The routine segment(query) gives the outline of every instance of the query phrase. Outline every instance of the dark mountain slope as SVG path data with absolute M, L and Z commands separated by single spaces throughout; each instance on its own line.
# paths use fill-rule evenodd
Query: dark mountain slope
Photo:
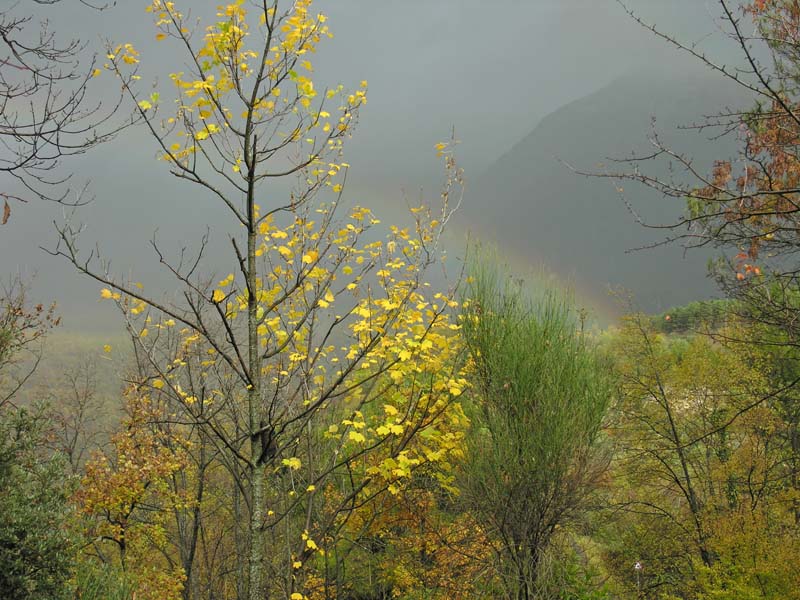
M 710 132 L 678 130 L 726 107 L 748 108 L 752 102 L 740 89 L 704 71 L 663 72 L 634 73 L 551 114 L 478 178 L 469 195 L 463 214 L 481 239 L 496 240 L 509 254 L 542 263 L 561 276 L 577 282 L 579 288 L 596 298 L 605 296 L 610 284 L 631 290 L 642 307 L 654 311 L 713 294 L 714 286 L 706 277 L 707 252 L 692 251 L 685 256 L 681 248 L 674 246 L 629 253 L 625 251 L 663 239 L 665 234 L 639 226 L 626 207 L 612 181 L 575 175 L 560 159 L 581 170 L 617 170 L 605 157 L 624 157 L 653 150 L 647 139 L 652 130 L 652 118 L 662 140 L 694 157 L 701 171 L 709 169 L 714 159 L 732 154 L 736 140 L 709 141 Z M 645 187 L 627 187 L 624 197 L 651 222 L 671 222 L 683 211 L 683 202 L 664 198 Z M 653 173 L 663 174 L 666 168 L 650 165 Z

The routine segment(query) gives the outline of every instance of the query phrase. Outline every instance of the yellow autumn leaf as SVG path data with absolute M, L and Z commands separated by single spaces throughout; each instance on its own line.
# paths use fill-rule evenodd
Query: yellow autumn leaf
M 107 344 L 103 346 L 103 351 L 106 353 L 110 353 L 112 350 L 112 346 L 108 344 Z
M 283 459 L 282 464 L 294 470 L 299 470 L 302 464 L 299 458 L 295 457 Z
M 162 389 L 164 386 L 164 381 L 160 379 L 157 379 L 152 382 L 152 386 L 156 389 Z
M 215 303 L 217 303 L 222 302 L 225 298 L 225 293 L 221 290 L 217 289 L 213 292 L 212 299 Z
M 365 441 L 366 440 L 365 436 L 361 433 L 356 431 L 350 431 L 348 435 L 349 440 L 359 443 L 361 443 Z
M 142 101 L 138 102 L 138 106 L 144 111 L 145 111 L 152 108 L 152 104 L 147 100 L 140 100 Z
M 323 298 L 318 301 L 319 306 L 323 308 L 327 308 L 333 301 L 334 303 L 335 298 L 332 292 L 328 289 L 325 294 Z

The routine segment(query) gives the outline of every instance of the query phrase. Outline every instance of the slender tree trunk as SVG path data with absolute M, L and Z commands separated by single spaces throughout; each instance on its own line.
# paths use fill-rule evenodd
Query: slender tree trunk
M 263 551 L 262 526 L 264 515 L 264 490 L 265 468 L 258 460 L 261 453 L 260 436 L 254 434 L 259 430 L 261 421 L 260 408 L 261 362 L 259 353 L 258 338 L 257 266 L 256 257 L 257 217 L 255 207 L 255 192 L 254 188 L 257 140 L 254 135 L 252 148 L 245 147 L 245 157 L 249 159 L 249 168 L 247 203 L 248 217 L 247 262 L 248 314 L 247 318 L 248 340 L 248 359 L 249 381 L 247 398 L 251 450 L 250 463 L 251 509 L 249 525 L 249 585 L 248 596 L 249 600 L 263 600 L 262 588 L 264 555 Z
M 800 492 L 800 479 L 798 476 L 798 457 L 800 457 L 800 433 L 796 416 L 792 413 L 792 420 L 789 430 L 791 453 L 790 467 L 791 471 L 791 484 L 794 491 L 796 492 L 792 501 L 793 510 L 795 525 L 800 525 L 800 503 L 797 492 Z
M 678 431 L 671 407 L 663 387 L 659 380 L 659 386 L 673 439 L 676 453 L 679 459 L 684 480 L 685 491 L 696 532 L 699 551 L 704 565 L 708 567 L 712 566 L 712 558 L 707 546 L 707 535 L 703 526 L 700 503 L 697 496 L 690 473 L 688 462 L 680 435 Z
M 232 490 L 233 502 L 234 542 L 236 561 L 236 600 L 246 600 L 247 596 L 247 579 L 248 573 L 245 560 L 247 544 L 245 532 L 249 530 L 249 520 L 246 527 L 244 526 L 245 520 L 243 517 L 242 498 L 241 492 L 239 486 L 233 481 Z
M 196 560 L 198 543 L 201 525 L 202 515 L 201 504 L 203 500 L 205 488 L 206 453 L 205 438 L 201 429 L 200 434 L 200 447 L 198 461 L 197 486 L 194 499 L 195 504 L 191 516 L 191 529 L 188 534 L 188 538 L 182 545 L 182 558 L 186 581 L 186 586 L 184 595 L 187 600 L 200 600 L 200 584 L 197 572 L 194 567 Z
M 255 465 L 251 470 L 252 476 L 252 502 L 249 543 L 250 547 L 249 566 L 249 600 L 263 600 L 262 588 L 264 556 L 263 552 L 262 527 L 264 496 L 264 467 Z
M 712 566 L 712 557 L 707 545 L 708 536 L 702 522 L 701 505 L 696 493 L 689 467 L 689 463 L 676 422 L 666 389 L 656 366 L 651 341 L 639 320 L 638 327 L 646 344 L 648 354 L 653 363 L 660 402 L 667 418 L 671 434 L 671 441 L 674 445 L 674 449 L 680 464 L 683 482 L 679 482 L 676 474 L 676 481 L 680 486 L 689 505 L 697 538 L 697 542 L 701 559 L 706 567 Z

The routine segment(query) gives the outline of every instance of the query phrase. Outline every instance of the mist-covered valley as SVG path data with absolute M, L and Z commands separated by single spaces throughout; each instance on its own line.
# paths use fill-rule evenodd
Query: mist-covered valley
M 682 259 L 678 248 L 626 254 L 629 250 L 661 240 L 662 234 L 640 228 L 611 182 L 591 181 L 571 173 L 564 163 L 589 171 L 608 169 L 607 159 L 648 149 L 652 117 L 660 133 L 706 164 L 725 153 L 703 141 L 714 133 L 677 132 L 721 106 L 748 104 L 747 95 L 649 35 L 615 3 L 576 2 L 508 3 L 516 18 L 511 28 L 486 24 L 477 4 L 440 2 L 425 10 L 426 28 L 414 28 L 414 9 L 399 16 L 389 4 L 375 3 L 367 9 L 355 2 L 334 7 L 331 17 L 340 27 L 320 57 L 321 84 L 370 82 L 370 99 L 344 152 L 350 165 L 345 202 L 366 204 L 378 212 L 400 217 L 409 202 L 438 196 L 444 173 L 432 147 L 455 132 L 459 165 L 465 169 L 466 193 L 450 235 L 453 257 L 463 257 L 469 236 L 500 247 L 522 270 L 546 268 L 579 290 L 586 306 L 600 314 L 619 314 L 607 290 L 620 286 L 633 292 L 646 308 L 659 309 L 713 293 L 705 277 L 705 256 Z M 38 300 L 59 302 L 66 329 L 115 328 L 119 322 L 115 314 L 96 304 L 96 290 L 61 261 L 41 251 L 56 244 L 53 222 L 70 221 L 86 230 L 82 235 L 84 247 L 98 246 L 119 271 L 169 287 L 169 280 L 154 260 L 150 242 L 156 234 L 171 252 L 195 245 L 208 226 L 214 255 L 227 255 L 229 223 L 208 194 L 189 188 L 156 160 L 157 147 L 140 126 L 63 166 L 63 174 L 71 174 L 70 199 L 89 203 L 73 213 L 58 204 L 39 203 L 15 210 L 15 225 L 4 229 L 1 267 L 6 274 L 20 271 L 33 280 Z M 51 19 L 76 32 L 95 49 L 105 40 L 128 39 L 139 47 L 153 43 L 144 23 L 132 29 L 125 24 L 142 22 L 139 8 L 134 3 L 81 17 L 56 4 Z M 634 8 L 686 41 L 699 41 L 724 59 L 733 59 L 735 50 L 700 27 L 702 9 L 667 10 L 658 3 L 643 2 Z M 636 188 L 623 198 L 641 211 L 669 221 L 682 213 L 683 206 Z M 482 60 L 456 60 L 473 50 L 472 31 L 482 31 Z M 153 62 L 142 65 L 156 85 L 168 74 Z M 115 99 L 112 81 L 97 80 L 108 102 Z M 292 184 L 273 182 L 275 196 L 285 194 Z M 651 263 L 662 271 L 657 283 L 647 279 Z M 383 24 L 380 37 L 369 23 Z M 572 218 L 578 209 L 586 218 Z

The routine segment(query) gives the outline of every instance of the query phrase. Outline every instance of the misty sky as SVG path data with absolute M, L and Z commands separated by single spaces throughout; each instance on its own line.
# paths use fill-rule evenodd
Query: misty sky
M 675 51 L 630 20 L 614 0 L 317 0 L 317 9 L 328 14 L 335 38 L 322 46 L 314 64 L 322 82 L 341 82 L 352 88 L 363 79 L 369 80 L 369 100 L 346 156 L 352 166 L 350 191 L 358 202 L 380 209 L 422 189 L 435 194 L 441 170 L 432 145 L 448 137 L 452 126 L 460 140 L 459 159 L 469 178 L 477 175 L 535 127 L 541 118 L 565 104 L 590 93 L 632 70 L 645 68 L 657 72 L 680 63 Z M 225 214 L 190 186 L 174 180 L 155 159 L 155 147 L 142 130 L 127 132 L 114 141 L 68 164 L 78 181 L 90 180 L 94 203 L 79 215 L 86 224 L 84 243 L 88 249 L 97 241 L 112 258 L 117 272 L 142 274 L 144 279 L 156 269 L 147 243 L 157 228 L 164 243 L 175 248 L 191 241 L 209 223 L 213 232 Z M 58 300 L 68 328 L 86 327 L 93 322 L 105 326 L 112 320 L 113 310 L 96 302 L 98 285 L 79 277 L 69 265 L 42 252 L 38 246 L 51 244 L 54 238 L 52 222 L 63 214 L 58 206 L 32 203 L 14 207 L 13 221 L 0 230 L 0 273 L 36 274 L 35 291 L 37 298 Z M 155 44 L 153 26 L 141 0 L 127 0 L 97 15 L 69 1 L 45 10 L 59 35 L 78 36 L 100 51 L 104 39 L 133 43 L 142 51 L 143 77 L 162 81 L 168 72 L 183 69 L 185 60 L 165 44 Z M 716 26 L 716 2 L 699 0 L 629 0 L 629 6 L 650 22 L 688 42 L 696 42 L 731 64 L 732 56 Z M 113 96 L 115 83 L 108 77 L 98 79 L 97 94 Z M 195 15 L 218 3 L 193 0 Z M 230 224 L 225 220 L 220 235 Z

